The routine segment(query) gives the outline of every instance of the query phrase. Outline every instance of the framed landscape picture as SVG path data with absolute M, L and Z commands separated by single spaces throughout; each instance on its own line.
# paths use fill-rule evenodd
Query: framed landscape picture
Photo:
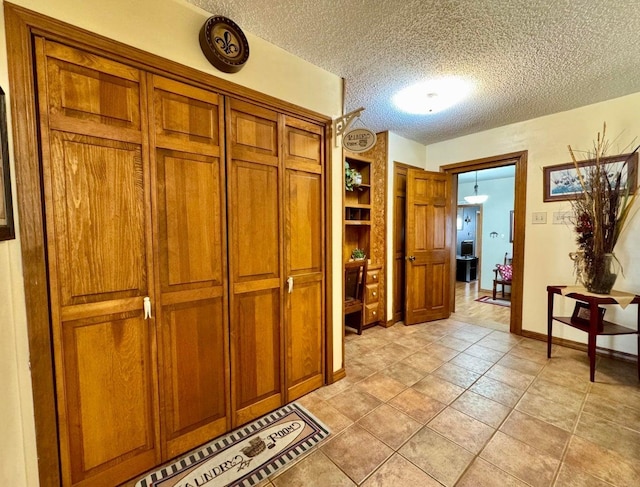
M 0 89 L 0 184 L 0 240 L 6 240 L 15 238 L 10 180 L 7 131 L 7 124 L 5 94 L 1 87 Z
M 543 202 L 569 200 L 573 199 L 576 195 L 582 193 L 582 189 L 574 162 L 544 167 L 544 189 Z M 601 158 L 601 163 L 607 168 L 607 172 L 613 175 L 622 169 L 622 179 L 629 187 L 631 193 L 637 186 L 638 151 L 630 154 L 624 154 Z M 577 163 L 580 169 L 595 165 L 595 160 L 585 160 Z

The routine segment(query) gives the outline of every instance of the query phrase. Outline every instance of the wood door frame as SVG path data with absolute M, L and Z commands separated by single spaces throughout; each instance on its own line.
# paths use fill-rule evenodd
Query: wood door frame
M 452 177 L 452 197 L 457 207 L 457 184 L 458 174 L 466 172 L 511 165 L 515 165 L 514 224 L 513 257 L 513 265 L 514 271 L 512 285 L 510 333 L 521 335 L 522 331 L 523 282 L 526 212 L 527 167 L 528 150 L 516 152 L 440 166 L 440 170 L 449 173 Z M 452 282 L 453 310 L 455 307 L 455 278 Z
M 37 96 L 35 88 L 35 61 L 33 53 L 33 37 L 37 35 L 69 45 L 142 70 L 225 95 L 232 95 L 324 126 L 326 148 L 331 147 L 331 119 L 326 116 L 197 70 L 10 3 L 4 1 L 4 8 L 11 101 L 13 147 L 16 158 L 15 170 L 29 350 L 39 483 L 43 485 L 61 485 L 60 455 L 58 433 L 49 298 L 40 160 Z M 325 187 L 324 202 L 326 210 L 325 229 L 325 289 L 326 303 L 325 312 L 326 382 L 331 377 L 333 364 L 333 328 L 331 290 L 331 201 L 329 188 Z M 325 157 L 327 183 L 331 176 L 331 151 L 327 150 Z

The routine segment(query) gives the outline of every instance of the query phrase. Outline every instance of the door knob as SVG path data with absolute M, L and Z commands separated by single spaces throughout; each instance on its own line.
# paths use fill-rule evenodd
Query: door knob
M 407 259 L 408 260 L 412 262 L 415 261 L 416 257 L 412 255 L 413 256 L 408 256 Z

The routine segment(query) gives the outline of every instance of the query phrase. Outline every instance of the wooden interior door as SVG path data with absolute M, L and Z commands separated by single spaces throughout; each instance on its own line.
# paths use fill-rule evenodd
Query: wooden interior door
M 407 173 L 406 222 L 406 295 L 405 324 L 409 325 L 449 317 L 450 311 L 451 219 L 451 189 L 450 176 L 444 173 L 430 172 L 411 169 Z
M 282 247 L 281 184 L 282 176 L 279 163 L 279 146 L 278 113 L 243 101 L 229 98 L 227 102 L 227 190 L 229 246 L 230 337 L 231 343 L 232 409 L 233 426 L 241 425 L 283 405 L 283 332 L 281 322 L 283 311 Z
M 143 299 L 148 296 L 153 301 L 149 188 L 149 163 L 146 154 L 147 139 L 142 113 L 146 111 L 144 74 L 135 69 L 53 42 L 36 39 L 37 76 L 45 201 L 45 213 L 58 420 L 63 484 L 78 486 L 115 485 L 156 465 L 160 459 L 155 362 L 155 318 L 143 314 Z
M 153 101 L 150 105 L 150 142 L 155 151 L 152 155 L 154 206 L 159 298 L 158 316 L 159 362 L 165 457 L 171 458 L 226 432 L 230 428 L 228 328 L 226 279 L 226 236 L 224 155 L 221 146 L 224 142 L 223 99 L 220 95 L 157 76 L 150 76 L 149 89 Z
M 394 198 L 393 202 L 394 220 L 393 245 L 394 258 L 393 265 L 393 323 L 404 320 L 405 298 L 405 240 L 406 210 L 406 188 L 408 167 L 396 162 L 394 165 Z
M 323 385 L 324 381 L 324 230 L 324 167 L 324 140 L 322 127 L 287 116 L 284 120 L 283 154 L 284 158 L 284 219 L 285 227 L 284 250 L 284 274 L 288 283 L 285 295 L 286 385 L 286 402 L 290 402 Z

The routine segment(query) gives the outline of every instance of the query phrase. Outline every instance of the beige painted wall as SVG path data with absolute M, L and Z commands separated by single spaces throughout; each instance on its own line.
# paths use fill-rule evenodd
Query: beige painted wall
M 568 202 L 543 203 L 543 167 L 571 161 L 567 148 L 569 144 L 575 149 L 589 150 L 605 120 L 610 140 L 617 139 L 609 154 L 620 153 L 635 137 L 640 136 L 640 93 L 631 95 L 584 107 L 498 128 L 427 146 L 427 169 L 436 170 L 442 165 L 523 150 L 528 150 L 525 247 L 523 303 L 523 329 L 546 334 L 546 285 L 573 285 L 572 263 L 567 254 L 575 250 L 574 235 L 570 227 L 551 223 L 554 212 L 572 210 Z M 640 293 L 640 263 L 637 250 L 640 243 L 640 215 L 636 215 L 616 246 L 615 253 L 623 266 L 625 275 L 619 276 L 614 289 Z M 636 336 L 599 337 L 597 345 L 633 354 L 638 354 Z M 636 329 L 636 307 L 632 306 L 623 311 L 615 305 L 607 310 L 606 319 Z M 554 336 L 586 343 L 586 334 L 558 323 L 554 325 Z M 570 299 L 556 298 L 556 312 L 571 315 L 574 303 Z M 547 212 L 547 224 L 532 224 L 532 212 Z
M 198 30 L 210 14 L 180 0 L 13 0 L 13 3 L 197 69 L 334 118 L 342 111 L 342 82 L 340 78 L 292 55 L 246 32 L 250 45 L 250 58 L 243 70 L 236 74 L 226 74 L 218 71 L 209 64 L 201 52 L 198 41 Z M 6 242 L 0 242 L 0 390 L 3 396 L 0 405 L 0 485 L 37 486 L 38 482 L 30 375 L 28 365 L 28 345 L 19 238 Z M 342 191 L 332 191 L 332 248 L 335 255 L 341 256 Z M 333 313 L 336 340 L 334 344 L 335 368 L 341 367 L 342 338 L 341 311 L 339 307 Z M 335 302 L 341 302 L 341 261 L 339 257 L 334 264 L 333 274 L 336 278 L 331 287 Z M 0 55 L 0 84 L 10 96 L 6 55 Z M 6 53 L 4 17 L 0 11 L 0 52 Z M 330 187 L 342 187 L 342 171 L 334 169 Z M 341 169 L 341 150 L 334 149 L 331 156 L 335 166 Z M 10 143 L 10 156 L 13 176 L 15 157 Z M 15 196 L 15 177 L 12 176 L 13 191 Z
M 394 272 L 393 245 L 394 213 L 393 209 L 394 197 L 394 163 L 397 162 L 407 164 L 422 169 L 426 167 L 426 153 L 425 146 L 419 143 L 402 137 L 392 132 L 389 132 L 388 144 L 387 209 L 387 216 L 386 265 L 386 292 L 387 300 L 386 304 L 387 310 L 386 315 L 388 320 L 393 319 L 393 284 Z

